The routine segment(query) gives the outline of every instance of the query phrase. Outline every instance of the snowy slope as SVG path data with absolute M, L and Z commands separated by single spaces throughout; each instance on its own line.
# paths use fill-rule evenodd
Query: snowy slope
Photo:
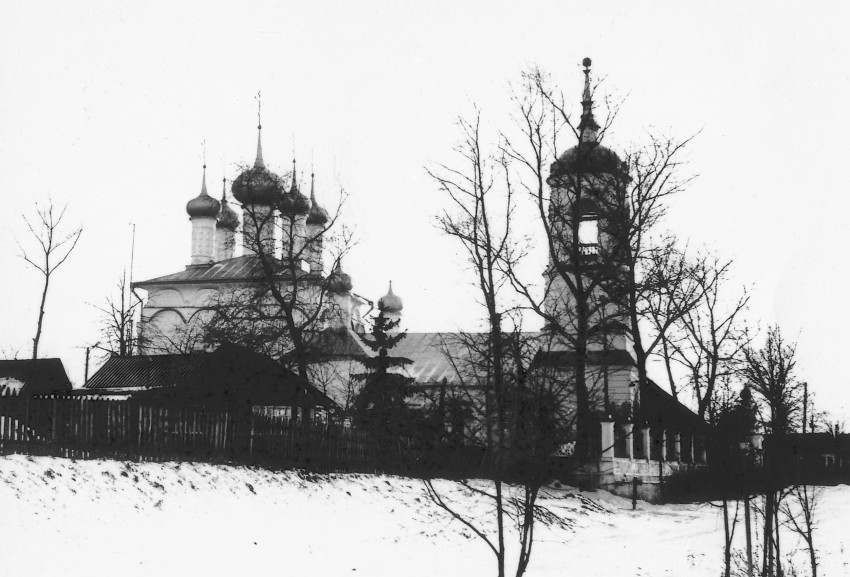
M 429 501 L 421 482 L 404 478 L 362 475 L 315 476 L 290 472 L 277 473 L 226 466 L 168 463 L 164 464 L 36 458 L 19 456 L 0 457 L 0 575 L 162 576 L 271 574 L 275 575 L 462 576 L 493 575 L 493 555 L 477 537 Z M 718 576 L 722 560 L 722 524 L 717 509 L 710 506 L 654 506 L 641 503 L 639 511 L 631 511 L 631 502 L 603 493 L 578 494 L 568 489 L 550 489 L 543 502 L 561 521 L 540 526 L 529 575 L 535 577 L 562 575 L 601 576 Z M 822 575 L 829 577 L 848 575 L 850 487 L 837 487 L 825 493 L 820 531 L 827 548 Z M 486 505 L 453 482 L 438 482 L 439 491 L 492 528 Z

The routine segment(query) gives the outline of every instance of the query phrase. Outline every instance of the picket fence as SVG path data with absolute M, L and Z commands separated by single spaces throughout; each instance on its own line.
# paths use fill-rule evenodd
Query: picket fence
M 277 468 L 302 468 L 317 472 L 373 472 L 407 468 L 415 458 L 408 440 L 377 444 L 365 433 L 328 422 L 295 420 L 285 417 L 223 407 L 183 406 L 127 399 L 78 398 L 70 396 L 49 395 L 33 397 L 0 397 L 0 454 L 18 453 L 83 459 L 104 458 L 144 461 L 185 461 L 228 462 Z

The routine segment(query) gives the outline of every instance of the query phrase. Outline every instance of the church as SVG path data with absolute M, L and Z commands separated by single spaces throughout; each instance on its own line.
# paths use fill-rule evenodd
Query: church
M 344 272 L 339 254 L 329 262 L 325 237 L 334 219 L 320 204 L 311 174 L 309 197 L 302 192 L 294 159 L 291 174 L 281 176 L 268 169 L 263 161 L 262 128 L 260 123 L 254 164 L 240 172 L 232 181 L 230 200 L 224 178 L 220 201 L 209 195 L 204 167 L 200 193 L 185 205 L 191 225 L 190 253 L 185 270 L 133 283 L 133 288 L 146 291 L 139 332 L 144 354 L 184 353 L 205 348 L 202 332 L 221 309 L 222 300 L 241 301 L 260 278 L 271 276 L 283 293 L 297 285 L 302 300 L 293 312 L 294 322 L 309 321 L 314 348 L 308 379 L 342 408 L 349 408 L 353 394 L 352 374 L 363 370 L 358 360 L 375 355 L 360 338 L 376 308 L 392 319 L 401 321 L 402 301 L 390 285 L 388 293 L 376 301 L 356 294 L 351 276 Z M 594 472 L 597 482 L 615 490 L 618 483 L 636 476 L 652 481 L 684 464 L 690 466 L 705 460 L 704 423 L 652 381 L 639 386 L 635 356 L 621 311 L 611 305 L 602 282 L 589 282 L 590 301 L 597 303 L 591 314 L 598 329 L 587 342 L 586 371 L 592 411 L 601 416 L 600 467 Z M 549 279 L 544 301 L 547 317 L 569 333 L 574 322 L 574 297 L 567 285 L 594 272 L 594 267 L 616 251 L 621 240 L 611 231 L 604 207 L 616 182 L 629 178 L 619 155 L 599 143 L 590 87 L 590 60 L 586 58 L 579 143 L 556 158 L 547 180 L 551 193 L 550 220 L 559 212 L 579 215 L 578 219 L 561 219 L 557 226 L 577 227 L 577 234 L 560 234 L 563 239 L 579 238 L 580 247 L 572 247 L 568 239 L 556 248 L 557 259 L 573 272 L 554 276 L 552 257 L 545 274 Z M 462 355 L 454 333 L 408 333 L 391 353 L 409 361 L 402 369 L 425 396 L 433 399 L 437 391 L 467 386 L 457 369 L 457 355 Z M 525 335 L 539 348 L 536 357 L 541 366 L 571 367 L 577 362 L 570 334 L 559 335 L 545 328 L 541 333 Z M 263 302 L 253 302 L 253 308 L 263 310 Z M 273 356 L 282 356 L 286 351 L 267 351 Z M 255 327 L 258 317 L 245 318 Z M 640 405 L 641 415 L 630 412 Z
M 336 259 L 332 272 L 325 271 L 323 243 L 331 216 L 317 201 L 312 175 L 309 199 L 299 190 L 295 160 L 287 191 L 282 177 L 270 171 L 264 164 L 261 131 L 259 124 L 257 150 L 253 166 L 241 172 L 233 181 L 231 189 L 233 197 L 241 206 L 241 254 L 237 255 L 237 230 L 240 224 L 240 217 L 228 201 L 225 178 L 220 202 L 208 194 L 205 167 L 199 195 L 188 201 L 186 208 L 191 224 L 191 250 L 185 270 L 133 283 L 133 287 L 147 291 L 139 329 L 144 351 L 148 353 L 184 352 L 201 347 L 198 333 L 220 295 L 249 286 L 264 274 L 263 261 L 291 262 L 292 273 L 304 287 L 305 298 L 324 299 L 338 311 L 329 323 L 353 331 L 363 332 L 362 308 L 368 301 L 352 292 L 351 277 L 342 270 L 341 258 Z M 330 285 L 329 294 L 318 294 L 317 287 Z M 326 304 L 314 302 L 313 307 Z

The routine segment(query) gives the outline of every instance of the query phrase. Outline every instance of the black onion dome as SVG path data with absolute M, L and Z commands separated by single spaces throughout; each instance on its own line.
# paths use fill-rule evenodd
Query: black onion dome
M 234 198 L 242 204 L 271 206 L 275 204 L 282 188 L 279 177 L 261 165 L 259 166 L 255 166 L 244 171 L 234 180 L 231 189 Z
M 399 313 L 403 308 L 402 299 L 393 293 L 392 287 L 392 283 L 390 282 L 388 293 L 379 299 L 378 304 L 378 308 L 381 312 L 388 313 Z
M 240 174 L 233 182 L 231 190 L 234 198 L 242 204 L 272 206 L 276 203 L 282 189 L 280 177 L 268 170 L 265 166 L 263 158 L 260 132 L 261 126 L 258 126 L 258 138 L 257 151 L 254 165 Z
M 342 271 L 341 263 L 338 263 L 328 279 L 328 288 L 332 293 L 339 294 L 346 294 L 350 292 L 353 287 L 351 276 Z
M 238 214 L 232 209 L 227 201 L 224 198 L 221 203 L 221 211 L 218 218 L 217 227 L 231 229 L 229 230 L 234 230 L 238 227 L 239 221 Z
M 291 192 L 287 192 L 280 195 L 277 205 L 281 213 L 286 216 L 295 216 L 308 214 L 310 207 L 309 200 L 301 193 L 293 194 Z
M 188 202 L 186 206 L 186 210 L 190 217 L 210 217 L 214 218 L 218 215 L 220 208 L 220 203 L 216 200 L 208 195 L 205 180 L 205 166 L 204 168 L 204 177 L 202 183 L 202 189 L 200 194 Z
M 315 196 L 314 175 L 311 174 L 311 189 L 310 200 L 311 204 L 309 214 L 306 223 L 309 225 L 325 225 L 329 220 L 329 215 L 327 211 L 318 204 Z
M 555 177 L 570 174 L 608 174 L 620 176 L 626 176 L 627 172 L 626 166 L 616 153 L 596 142 L 591 141 L 582 143 L 569 149 L 556 160 L 551 166 L 551 172 L 550 176 Z
M 289 191 L 281 194 L 278 203 L 278 207 L 282 214 L 289 216 L 299 215 L 297 216 L 307 215 L 310 211 L 310 202 L 308 198 L 300 192 L 297 183 L 297 179 L 295 167 L 295 162 L 293 161 L 292 183 Z
M 306 222 L 309 225 L 325 225 L 329 220 L 329 215 L 326 209 L 320 206 L 315 202 L 313 202 Z
M 308 198 L 300 192 L 296 190 L 296 194 L 294 195 L 293 206 L 296 215 L 307 215 L 310 211 L 310 202 Z

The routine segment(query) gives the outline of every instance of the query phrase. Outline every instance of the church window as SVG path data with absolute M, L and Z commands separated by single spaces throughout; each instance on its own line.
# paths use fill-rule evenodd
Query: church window
M 594 215 L 590 214 L 583 217 L 579 224 L 579 229 L 578 233 L 581 253 L 589 255 L 598 253 L 599 241 L 598 218 Z

